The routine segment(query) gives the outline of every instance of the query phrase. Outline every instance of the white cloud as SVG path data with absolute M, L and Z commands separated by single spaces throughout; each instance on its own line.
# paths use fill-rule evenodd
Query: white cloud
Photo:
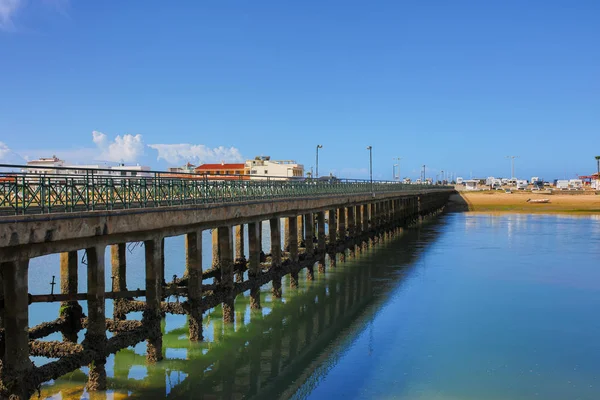
M 220 146 L 215 148 L 210 148 L 204 145 L 182 144 L 151 144 L 147 146 L 154 149 L 158 152 L 157 160 L 163 160 L 172 165 L 179 165 L 188 162 L 198 165 L 204 163 L 219 162 L 223 161 L 228 162 L 241 162 L 245 161 L 240 152 L 237 148 Z
M 13 16 L 22 5 L 24 1 L 20 0 L 0 0 L 0 29 L 9 30 L 14 28 L 13 20 Z
M 128 134 L 124 134 L 123 136 L 117 135 L 114 141 L 110 142 L 105 134 L 97 131 L 92 132 L 93 141 L 100 150 L 101 152 L 97 159 L 102 161 L 123 162 L 134 162 L 144 155 L 145 146 L 141 134 L 134 135 Z
M 0 163 L 11 164 L 24 164 L 25 162 L 24 158 L 13 151 L 4 143 L 0 141 Z

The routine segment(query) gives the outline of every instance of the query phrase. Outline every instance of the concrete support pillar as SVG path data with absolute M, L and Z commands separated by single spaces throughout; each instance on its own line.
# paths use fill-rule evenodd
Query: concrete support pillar
M 61 293 L 66 294 L 77 294 L 78 290 L 78 255 L 76 250 L 69 252 L 60 253 L 60 277 Z M 76 343 L 78 339 L 78 331 L 81 330 L 81 319 L 83 315 L 82 309 L 77 301 L 67 301 L 61 303 L 60 312 L 60 317 L 67 321 L 67 325 L 62 330 L 62 334 L 64 342 L 69 342 Z
M 234 285 L 233 280 L 233 263 L 232 228 L 228 226 L 217 228 L 218 236 L 218 241 L 219 265 L 221 273 L 220 288 L 221 293 L 223 293 L 223 300 L 222 304 L 223 312 L 223 322 L 227 324 L 234 322 L 234 298 L 233 289 Z
M 304 247 L 305 245 L 304 221 L 304 216 L 302 215 L 298 215 L 297 218 L 297 236 L 298 246 L 300 247 Z
M 162 243 L 164 239 L 160 238 L 144 241 L 145 253 L 145 275 L 146 297 L 146 308 L 143 315 L 143 324 L 148 327 L 150 332 L 147 340 L 147 360 L 150 364 L 162 360 L 162 348 L 161 317 L 160 306 L 162 298 L 161 267 L 163 256 L 162 252 L 163 248 Z
M 317 236 L 318 242 L 319 260 L 319 264 L 318 269 L 320 273 L 325 272 L 325 252 L 326 248 L 325 227 L 325 213 L 322 211 L 317 213 Z
M 244 236 L 244 225 L 239 225 L 235 227 L 235 257 L 236 261 L 243 260 L 245 259 Z
M 346 236 L 346 209 L 347 208 L 343 207 L 338 209 L 338 238 L 342 240 L 345 240 Z
M 235 282 L 239 283 L 243 283 L 243 276 L 244 270 L 240 269 L 245 261 L 244 235 L 244 225 L 238 225 L 235 229 L 235 261 L 236 267 L 238 267 L 235 271 Z
M 250 305 L 252 310 L 257 310 L 261 308 L 260 301 L 260 287 L 256 281 L 261 271 L 260 264 L 260 254 L 261 250 L 259 229 L 262 223 L 254 222 L 248 224 L 249 260 L 249 278 L 253 281 L 250 293 Z
M 159 273 L 160 271 L 160 278 L 159 282 L 164 285 L 166 284 L 165 277 L 165 238 L 162 238 L 160 243 L 161 247 L 160 268 Z
M 282 298 L 281 279 L 281 237 L 280 218 L 273 218 L 269 220 L 270 224 L 271 242 L 271 258 L 272 262 L 270 270 L 275 271 L 276 275 L 273 279 L 272 284 L 272 293 L 275 298 Z
M 118 243 L 110 246 L 111 260 L 111 267 L 112 291 L 115 292 L 127 290 L 126 285 L 126 243 Z M 127 300 L 123 299 L 114 299 L 113 316 L 114 320 L 125 320 L 126 318 L 125 305 Z
M 337 230 L 337 211 L 336 209 L 332 209 L 328 211 L 328 219 L 329 241 L 330 245 L 334 246 L 337 242 L 338 235 Z
M 297 225 L 298 219 L 296 216 L 292 217 L 286 218 L 286 237 L 289 242 L 289 257 L 290 261 L 294 264 L 291 271 L 290 276 L 290 287 L 294 289 L 298 287 L 298 271 L 296 263 L 297 263 L 299 258 L 298 243 L 298 229 Z
M 219 256 L 218 233 L 218 229 L 213 229 L 211 234 L 212 244 L 212 267 L 214 268 L 218 268 L 219 264 Z
M 356 223 L 355 210 L 355 206 L 349 206 L 347 210 L 347 228 L 349 236 L 354 236 L 356 233 Z
M 106 369 L 105 371 L 106 358 L 104 355 L 106 344 L 105 294 L 105 246 L 98 246 L 86 249 L 87 255 L 87 265 L 88 319 L 87 330 L 84 342 L 85 347 L 93 351 L 98 355 L 89 366 L 89 371 L 88 382 L 86 387 L 88 391 L 106 390 Z
M 0 271 L 2 277 L 4 296 L 4 345 L 5 349 L 2 362 L 2 379 L 6 385 L 8 379 L 13 379 L 8 395 L 10 399 L 19 400 L 28 400 L 30 394 L 24 384 L 23 379 L 33 366 L 29 358 L 28 333 L 28 275 L 29 259 L 0 263 Z
M 305 214 L 304 222 L 305 220 L 305 242 L 306 254 L 310 257 L 312 257 L 314 252 L 314 244 L 313 240 L 314 232 L 314 217 L 312 213 Z M 313 266 L 312 264 L 306 268 L 306 279 L 311 282 L 314 278 Z
M 202 230 L 195 232 L 190 232 L 185 235 L 186 267 L 188 282 L 188 300 L 190 307 L 188 318 L 189 330 L 189 339 L 194 342 L 203 340 L 202 321 L 202 310 L 201 306 L 202 296 Z

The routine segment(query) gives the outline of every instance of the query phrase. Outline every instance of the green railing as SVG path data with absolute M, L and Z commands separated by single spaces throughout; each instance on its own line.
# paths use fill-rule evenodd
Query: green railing
M 106 210 L 205 204 L 320 196 L 369 193 L 382 193 L 450 188 L 446 186 L 407 184 L 390 181 L 377 181 L 342 179 L 326 177 L 318 179 L 271 177 L 251 175 L 228 175 L 208 176 L 199 174 L 173 173 L 158 171 L 59 168 L 53 167 L 47 168 L 48 173 L 27 173 L 28 166 L 0 164 L 0 169 L 11 169 L 18 172 L 0 172 L 0 215 L 44 214 L 49 213 Z M 114 173 L 129 174 L 122 176 Z

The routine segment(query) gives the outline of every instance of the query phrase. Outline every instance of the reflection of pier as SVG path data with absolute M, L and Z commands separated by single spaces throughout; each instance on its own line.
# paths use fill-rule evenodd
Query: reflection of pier
M 161 330 L 161 315 L 165 313 L 186 314 L 189 322 L 188 338 L 192 341 L 202 341 L 202 314 L 221 303 L 224 324 L 234 323 L 236 318 L 236 296 L 249 291 L 250 309 L 261 308 L 259 287 L 272 282 L 272 297 L 281 298 L 282 277 L 289 274 L 290 288 L 298 287 L 299 271 L 306 269 L 306 279 L 313 280 L 313 265 L 317 263 L 320 272 L 325 271 L 325 256 L 330 253 L 333 264 L 337 253 L 342 261 L 349 249 L 352 256 L 365 245 L 442 208 L 451 192 L 443 190 L 423 193 L 383 193 L 375 197 L 362 195 L 215 206 L 201 206 L 193 210 L 179 210 L 175 207 L 150 213 L 131 211 L 103 214 L 87 213 L 49 218 L 35 216 L 15 217 L 19 221 L 4 225 L 0 235 L 0 258 L 4 293 L 2 383 L 3 395 L 27 399 L 40 384 L 86 365 L 90 368 L 87 390 L 103 390 L 107 385 L 105 366 L 106 356 L 147 340 L 147 362 L 153 363 L 163 359 L 163 336 Z M 293 356 L 312 343 L 338 318 L 363 300 L 365 279 L 350 276 L 344 287 L 324 288 L 317 298 L 329 307 L 302 306 L 291 318 L 302 322 L 303 328 L 294 331 L 284 322 L 276 306 L 267 318 L 278 318 L 282 328 L 252 334 L 248 345 L 240 345 L 240 354 L 224 354 L 217 346 L 204 355 L 200 345 L 197 355 L 192 350 L 188 355 L 189 361 L 168 360 L 164 363 L 179 371 L 206 371 L 202 380 L 195 379 L 173 389 L 172 396 L 189 385 L 198 385 L 196 390 L 221 385 L 223 390 L 256 393 L 281 374 L 282 369 L 293 364 Z M 61 294 L 28 296 L 28 258 L 61 252 Z M 143 240 L 145 249 L 146 288 L 132 291 L 127 289 L 125 243 Z M 164 272 L 164 238 L 182 234 L 186 237 L 186 265 L 181 277 L 167 281 Z M 60 315 L 57 320 L 27 329 L 29 301 L 62 301 Z M 270 368 L 272 380 L 249 377 L 245 384 L 237 383 L 236 361 L 240 357 L 248 360 L 248 365 L 259 360 L 262 368 Z M 203 272 L 201 258 L 201 232 L 213 228 L 213 266 Z M 77 252 L 86 248 L 88 293 L 77 293 Z M 112 292 L 105 293 L 104 253 L 106 246 L 111 246 Z M 271 243 L 271 254 L 264 256 L 261 246 L 261 223 L 269 220 Z M 60 359 L 39 367 L 33 367 L 28 355 Z M 114 298 L 114 320 L 105 318 L 105 298 Z M 39 340 L 55 332 L 63 332 L 63 342 Z M 142 321 L 126 320 L 127 314 L 133 311 L 143 311 Z M 170 294 L 184 295 L 188 299 L 181 303 L 167 301 Z M 125 386 L 143 394 L 144 388 L 126 379 Z M 77 300 L 88 302 L 88 316 L 84 316 Z M 244 255 L 244 237 L 248 234 L 248 261 Z M 78 344 L 78 332 L 86 327 L 85 339 Z M 284 245 L 281 240 L 281 217 L 285 220 Z M 224 393 L 221 397 L 232 397 L 234 392 Z M 218 373 L 209 367 L 219 364 Z M 132 300 L 144 296 L 145 302 Z M 263 366 L 267 353 L 270 361 Z M 329 231 L 326 236 L 326 213 Z M 117 357 L 125 356 L 128 352 L 120 352 Z M 123 380 L 115 377 L 116 386 Z M 113 333 L 107 339 L 106 330 Z M 236 340 L 236 332 L 229 340 Z

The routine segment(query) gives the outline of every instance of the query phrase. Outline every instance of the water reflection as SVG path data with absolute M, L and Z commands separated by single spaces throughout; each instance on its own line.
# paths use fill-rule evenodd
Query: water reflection
M 283 299 L 273 299 L 266 285 L 261 292 L 262 311 L 254 312 L 250 310 L 248 293 L 236 299 L 236 324 L 223 326 L 221 318 L 222 312 L 219 306 L 204 316 L 205 343 L 189 343 L 187 323 L 183 316 L 168 316 L 162 325 L 165 360 L 155 365 L 146 365 L 144 344 L 120 351 L 108 360 L 107 367 L 109 392 L 93 394 L 90 398 L 116 399 L 121 398 L 188 398 L 211 399 L 268 398 L 286 397 L 308 378 L 315 379 L 313 372 L 323 368 L 322 359 L 332 344 L 347 337 L 347 330 L 361 315 L 369 304 L 382 302 L 388 290 L 396 286 L 403 277 L 405 269 L 423 249 L 425 243 L 435 238 L 435 230 L 425 228 L 426 232 L 408 229 L 403 237 L 377 247 L 355 259 L 331 268 L 329 262 L 326 274 L 315 274 L 315 281 L 309 282 L 301 277 L 299 290 L 285 290 Z M 86 398 L 90 396 L 83 390 L 87 377 L 85 368 L 64 376 L 43 388 L 42 396 L 52 398 Z M 404 249 L 391 255 L 381 250 L 391 246 Z M 284 288 L 289 287 L 289 277 L 285 277 Z

